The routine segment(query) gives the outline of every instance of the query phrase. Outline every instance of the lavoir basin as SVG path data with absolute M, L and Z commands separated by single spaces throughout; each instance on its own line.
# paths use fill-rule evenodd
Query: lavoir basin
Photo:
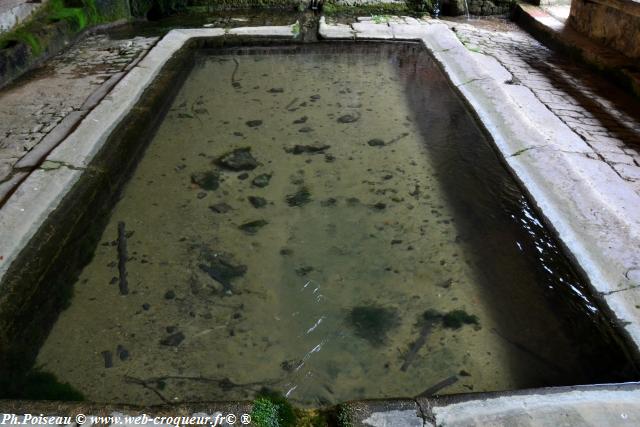
M 534 387 L 620 382 L 639 378 L 623 339 L 595 302 L 583 280 L 500 160 L 482 129 L 424 47 L 417 43 L 338 42 L 301 45 L 274 44 L 188 48 L 172 78 L 155 85 L 152 96 L 164 99 L 165 109 L 134 108 L 128 124 L 111 138 L 116 145 L 145 148 L 130 170 L 113 161 L 107 174 L 127 182 L 107 188 L 119 196 L 68 228 L 92 230 L 66 245 L 37 287 L 40 291 L 53 284 L 62 289 L 38 325 L 41 334 L 25 357 L 29 364 L 4 375 L 9 397 L 21 397 L 22 384 L 37 372 L 48 372 L 92 402 L 142 404 L 252 399 L 263 389 L 273 390 L 304 406 L 322 406 L 353 399 L 514 390 Z M 157 123 L 152 134 L 139 131 L 146 123 Z M 71 275 L 69 258 L 82 268 Z

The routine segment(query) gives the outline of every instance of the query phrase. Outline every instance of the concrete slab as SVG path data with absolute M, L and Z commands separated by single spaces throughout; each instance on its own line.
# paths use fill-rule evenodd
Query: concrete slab
M 386 24 L 377 24 L 369 22 L 358 22 L 351 25 L 356 34 L 356 39 L 393 39 L 393 34 L 390 27 Z
M 255 27 L 241 27 L 230 29 L 227 33 L 231 35 L 246 36 L 282 37 L 291 38 L 296 37 L 296 33 L 294 30 L 294 24 L 289 26 L 277 26 Z
M 343 24 L 334 24 L 330 25 L 326 23 L 324 15 L 320 20 L 319 25 L 319 34 L 321 38 L 326 39 L 351 39 L 355 38 L 355 34 L 351 26 Z
M 540 427 L 552 427 L 565 426 L 569 427 L 636 426 L 640 423 L 640 389 L 630 390 L 604 390 L 583 390 L 543 394 L 534 393 L 485 399 L 475 399 L 459 403 L 454 403 L 442 406 L 435 404 L 431 409 L 437 425 L 442 427 L 505 426 Z

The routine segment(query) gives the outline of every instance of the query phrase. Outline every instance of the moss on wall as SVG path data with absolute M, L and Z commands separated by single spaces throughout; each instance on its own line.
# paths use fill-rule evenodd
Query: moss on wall
M 352 5 L 346 5 L 334 0 L 325 0 L 322 11 L 328 16 L 339 15 L 400 15 L 409 13 L 412 11 L 405 2 L 389 3 L 375 3 Z
M 129 5 L 128 0 L 50 0 L 39 9 L 28 21 L 6 33 L 0 34 L 0 87 L 13 79 L 42 60 L 58 52 L 81 31 L 91 26 L 130 18 Z

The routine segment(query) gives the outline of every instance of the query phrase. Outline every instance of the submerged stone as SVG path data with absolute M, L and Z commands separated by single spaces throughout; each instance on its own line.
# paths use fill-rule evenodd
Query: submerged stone
M 375 147 L 380 147 L 385 145 L 385 143 L 384 141 L 380 139 L 375 138 L 370 140 L 366 143 L 370 146 Z
M 272 88 L 267 92 L 272 93 L 283 93 L 284 91 L 284 89 L 282 88 Z
M 306 126 L 299 129 L 298 132 L 303 133 L 308 133 L 313 132 L 313 128 L 309 127 L 310 126 Z
M 328 207 L 335 206 L 337 202 L 337 201 L 335 198 L 331 197 L 332 198 L 328 198 L 320 202 L 320 205 L 323 207 Z
M 252 128 L 260 126 L 263 123 L 262 120 L 250 120 L 245 123 L 247 126 Z
M 266 187 L 269 183 L 272 175 L 270 174 L 261 174 L 257 176 L 252 180 L 252 185 L 256 186 L 257 187 L 262 188 Z
M 231 152 L 223 155 L 216 160 L 217 164 L 228 169 L 236 171 L 247 170 L 254 170 L 258 165 L 257 160 L 252 156 L 250 147 L 241 148 L 235 149 Z
M 301 187 L 297 192 L 286 196 L 286 200 L 288 205 L 292 207 L 299 207 L 305 205 L 311 201 L 311 194 L 306 187 Z
M 247 266 L 236 262 L 231 254 L 220 252 L 214 252 L 209 250 L 205 250 L 203 256 L 203 263 L 199 264 L 199 269 L 206 273 L 214 280 L 222 285 L 225 293 L 230 294 L 233 290 L 231 282 L 233 279 L 244 276 L 247 270 Z
M 308 118 L 307 116 L 304 116 L 300 118 L 293 121 L 294 124 L 303 124 L 307 122 Z
M 246 233 L 252 235 L 256 234 L 261 228 L 268 224 L 268 222 L 264 220 L 255 220 L 257 221 L 253 221 L 240 225 L 238 228 L 242 230 Z
M 318 153 L 322 153 L 331 147 L 329 145 L 301 145 L 297 144 L 290 148 L 285 148 L 285 151 L 295 155 L 307 153 L 312 154 Z
M 377 347 L 381 346 L 386 342 L 388 333 L 399 325 L 399 316 L 396 309 L 377 306 L 359 306 L 353 308 L 347 316 L 347 322 L 354 330 L 356 336 L 366 340 L 373 346 Z
M 353 123 L 359 120 L 360 116 L 359 114 L 346 114 L 341 116 L 336 120 L 340 123 L 346 124 L 351 123 Z
M 225 213 L 231 210 L 231 206 L 226 203 L 222 202 L 223 203 L 219 203 L 209 206 L 209 207 L 213 212 L 218 213 Z
M 249 196 L 248 199 L 254 208 L 261 208 L 267 205 L 267 201 L 265 198 L 257 196 Z
M 205 172 L 201 172 L 195 173 L 191 175 L 191 182 L 204 190 L 211 191 L 216 191 L 219 187 L 219 173 L 215 171 L 207 171 Z
M 166 346 L 178 346 L 185 338 L 184 334 L 181 332 L 176 332 L 166 337 L 160 341 L 160 344 Z

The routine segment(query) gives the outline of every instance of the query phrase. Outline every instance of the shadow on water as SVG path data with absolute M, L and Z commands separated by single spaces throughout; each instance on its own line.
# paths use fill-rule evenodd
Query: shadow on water
M 459 97 L 450 95 L 452 89 L 442 71 L 426 53 L 416 53 L 420 48 L 404 46 L 396 49 L 400 76 L 406 87 L 406 93 L 429 154 L 434 160 L 440 183 L 449 202 L 454 207 L 459 240 L 475 255 L 475 269 L 489 307 L 499 326 L 492 331 L 516 349 L 515 355 L 524 357 L 529 363 L 531 386 L 569 385 L 621 381 L 637 378 L 638 374 L 613 326 L 592 298 L 585 282 L 563 253 L 557 241 L 545 227 L 528 200 L 500 160 Z

